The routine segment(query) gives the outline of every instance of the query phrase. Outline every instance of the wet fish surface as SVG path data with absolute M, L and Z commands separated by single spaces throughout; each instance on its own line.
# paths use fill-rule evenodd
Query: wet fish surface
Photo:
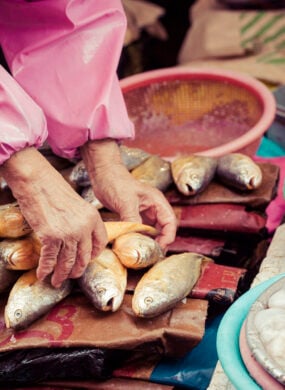
M 147 159 L 151 156 L 149 153 L 139 148 L 131 148 L 124 145 L 120 145 L 120 152 L 122 161 L 125 166 L 129 171 L 132 170 L 140 165 Z
M 131 171 L 132 176 L 138 180 L 142 182 L 158 189 L 164 192 L 172 182 L 171 167 L 169 162 L 163 159 L 158 156 L 151 156 L 140 165 L 136 168 Z
M 102 311 L 114 311 L 118 310 L 122 303 L 127 285 L 127 271 L 113 251 L 107 247 L 100 254 L 100 255 L 92 259 L 88 265 L 83 275 L 78 279 L 78 283 L 82 291 L 89 299 L 95 308 Z
M 152 266 L 143 276 L 138 283 L 134 291 L 132 302 L 132 307 L 135 314 L 140 317 L 154 317 L 172 308 L 180 301 L 187 297 L 196 283 L 200 275 L 202 262 L 205 257 L 199 254 L 188 252 L 170 256 Z
M 150 237 L 140 233 L 136 232 L 132 232 L 121 236 L 116 239 L 113 244 L 112 249 L 118 257 L 122 263 L 124 265 L 128 268 L 137 269 L 145 268 L 150 266 L 163 259 L 164 257 L 163 252 L 160 246 L 157 241 Z
M 37 267 L 40 255 L 41 245 L 34 234 L 29 235 L 21 238 L 11 239 L 5 239 L 0 242 L 0 259 L 5 265 L 7 269 L 14 270 L 29 270 L 33 268 Z
M 249 156 L 239 153 L 231 153 L 218 158 L 218 163 L 216 173 L 219 180 L 225 184 L 240 190 L 253 190 L 259 188 L 262 182 L 262 172 L 260 168 Z
M 63 282 L 60 288 L 55 288 L 51 285 L 49 280 L 41 281 L 37 279 L 35 268 L 22 274 L 13 286 L 9 294 L 7 303 L 4 312 L 5 323 L 7 328 L 12 328 L 16 330 L 25 328 L 46 313 L 59 302 L 64 298 L 71 293 L 73 284 L 70 279 Z
M 178 190 L 183 194 L 187 196 L 196 194 L 204 190 L 214 177 L 216 171 L 217 163 L 217 159 L 205 156 L 193 155 L 184 156 L 177 158 L 171 162 L 171 169 L 173 180 Z

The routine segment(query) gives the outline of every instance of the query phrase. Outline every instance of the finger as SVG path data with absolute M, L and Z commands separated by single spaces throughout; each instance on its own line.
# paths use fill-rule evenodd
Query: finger
M 105 227 L 103 231 L 99 231 L 97 230 L 92 233 L 92 247 L 91 258 L 98 256 L 107 245 L 108 243 L 107 233 Z
M 91 259 L 92 247 L 92 243 L 91 236 L 89 240 L 84 240 L 84 242 L 80 242 L 78 245 L 77 251 L 77 255 L 75 263 L 69 276 L 71 278 L 79 278 L 84 272 L 87 266 Z
M 77 245 L 78 245 L 77 241 L 69 239 L 68 241 L 64 242 L 59 253 L 58 257 L 51 280 L 51 284 L 56 288 L 61 286 L 62 282 L 68 278 L 75 262 L 77 255 Z
M 42 244 L 41 252 L 40 253 L 39 264 L 37 268 L 37 278 L 40 280 L 44 280 L 48 275 L 52 273 L 55 267 L 57 260 L 58 255 L 60 251 L 61 244 L 60 241 L 54 242 L 50 243 Z
M 160 230 L 160 235 L 156 238 L 161 247 L 164 249 L 175 240 L 176 233 L 177 227 L 177 220 L 173 210 L 171 206 L 163 199 L 163 201 L 157 201 L 155 211 L 153 207 L 149 207 L 149 210 L 146 210 L 146 214 L 152 219 L 156 219 L 155 223 L 156 227 Z M 147 211 L 150 211 L 150 215 L 148 215 Z
M 165 225 L 161 227 L 161 231 L 158 237 L 157 236 L 157 241 L 160 245 L 162 249 L 166 249 L 168 245 L 172 243 L 175 239 L 176 233 L 176 224 L 173 224 L 171 221 L 170 223 L 166 223 Z
M 107 246 L 108 242 L 107 232 L 104 224 L 102 220 L 100 219 L 101 220 L 97 221 L 96 226 L 91 235 L 92 244 L 91 253 L 91 258 L 95 257 L 96 256 Z

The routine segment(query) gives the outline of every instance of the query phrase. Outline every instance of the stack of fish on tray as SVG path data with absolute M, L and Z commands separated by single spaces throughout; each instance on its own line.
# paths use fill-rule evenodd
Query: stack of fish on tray
M 169 161 L 140 149 L 127 147 L 121 144 L 121 154 L 123 162 L 136 179 L 161 190 L 170 202 L 176 214 L 178 222 L 178 229 L 175 242 L 169 247 L 168 254 L 188 252 L 199 253 L 215 260 L 204 267 L 202 272 L 213 274 L 218 265 L 223 266 L 235 266 L 231 271 L 224 268 L 224 272 L 237 271 L 235 277 L 238 278 L 243 268 L 247 270 L 247 276 L 244 280 L 244 290 L 248 287 L 258 268 L 268 246 L 268 233 L 266 227 L 267 218 L 266 208 L 275 197 L 279 178 L 279 167 L 270 163 L 257 163 L 252 159 L 244 154 L 234 153 L 217 158 L 196 155 L 178 156 Z M 65 177 L 81 194 L 88 201 L 94 204 L 100 211 L 104 220 L 116 220 L 117 216 L 102 207 L 94 195 L 83 163 L 81 160 L 75 167 L 69 168 L 63 172 Z M 221 279 L 213 283 L 213 289 L 220 288 Z M 204 298 L 207 294 L 200 295 Z M 221 289 L 223 295 L 225 290 Z
M 278 180 L 278 167 L 268 163 L 259 165 L 245 155 L 236 153 L 217 158 L 192 155 L 179 157 L 170 162 L 141 150 L 120 145 L 123 162 L 135 178 L 161 190 L 172 205 L 177 217 L 178 230 L 176 239 L 165 255 L 155 240 L 156 229 L 146 225 L 118 221 L 118 216 L 106 209 L 94 196 L 83 160 L 75 163 L 55 157 L 48 149 L 42 151 L 46 157 L 82 197 L 99 209 L 106 226 L 109 242 L 105 250 L 90 262 L 83 276 L 76 280 L 68 280 L 58 289 L 52 288 L 48 281 L 40 282 L 36 279 L 35 269 L 39 258 L 40 243 L 25 221 L 17 204 L 5 182 L 1 181 L 0 214 L 0 290 L 5 295 L 1 302 L 5 326 L 1 335 L 2 351 L 30 347 L 33 341 L 25 342 L 24 337 L 14 345 L 17 334 L 32 329 L 40 333 L 47 325 L 50 311 L 63 301 L 78 308 L 74 325 L 87 323 L 99 333 L 91 337 L 84 331 L 84 336 L 70 336 L 60 342 L 65 346 L 78 345 L 126 350 L 141 344 L 158 342 L 164 353 L 172 355 L 184 354 L 202 340 L 208 308 L 208 301 L 229 304 L 236 298 L 240 285 L 249 271 L 256 272 L 267 248 L 266 221 L 266 208 L 274 196 Z M 126 324 L 118 335 L 109 332 L 112 322 Z M 37 340 L 36 345 L 59 346 L 49 340 L 44 342 Z M 84 296 L 85 301 L 78 300 L 77 293 Z M 98 332 L 98 324 L 102 330 Z

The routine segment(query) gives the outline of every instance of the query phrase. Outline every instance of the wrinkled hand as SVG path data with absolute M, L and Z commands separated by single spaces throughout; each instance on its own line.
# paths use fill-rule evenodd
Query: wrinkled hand
M 58 288 L 66 278 L 76 278 L 81 276 L 92 256 L 96 256 L 107 245 L 107 235 L 104 225 L 96 208 L 82 199 L 50 164 L 34 149 L 27 149 L 13 155 L 9 161 L 3 165 L 3 175 L 19 204 L 25 218 L 38 237 L 42 246 L 37 273 L 38 279 L 43 280 L 47 275 L 52 274 L 51 283 Z
M 171 207 L 164 196 L 159 190 L 138 181 L 130 174 L 121 161 L 119 149 L 116 143 L 112 140 L 96 141 L 85 146 L 82 151 L 82 156 L 90 178 L 95 195 L 106 207 L 119 214 L 121 220 L 142 222 L 154 226 L 161 232 L 156 239 L 164 250 L 170 243 L 174 241 L 176 232 L 176 217 Z

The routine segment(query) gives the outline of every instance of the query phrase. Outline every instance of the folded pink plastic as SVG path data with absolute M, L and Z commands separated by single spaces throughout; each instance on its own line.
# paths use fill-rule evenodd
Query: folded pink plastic
M 0 0 L 1 11 L 0 18 L 0 43 L 12 74 L 17 81 L 44 111 L 48 128 L 48 140 L 55 153 L 67 158 L 72 158 L 78 155 L 78 148 L 88 140 L 101 139 L 106 137 L 120 139 L 134 137 L 133 125 L 129 120 L 116 73 L 122 47 L 126 26 L 126 19 L 120 0 L 102 0 L 92 1 L 70 0 L 18 1 Z M 26 131 L 26 127 L 18 129 L 19 139 L 8 141 L 17 149 L 25 147 L 30 143 L 36 143 L 35 138 L 44 137 L 44 127 L 32 126 L 30 133 Z M 18 110 L 13 109 L 8 112 L 10 123 L 14 123 L 14 119 L 22 104 L 21 101 Z M 1 125 L 0 130 L 1 143 L 6 133 Z M 24 132 L 29 139 L 23 143 Z M 6 102 L 6 94 L 2 98 Z M 2 71 L 0 81 L 2 85 Z

